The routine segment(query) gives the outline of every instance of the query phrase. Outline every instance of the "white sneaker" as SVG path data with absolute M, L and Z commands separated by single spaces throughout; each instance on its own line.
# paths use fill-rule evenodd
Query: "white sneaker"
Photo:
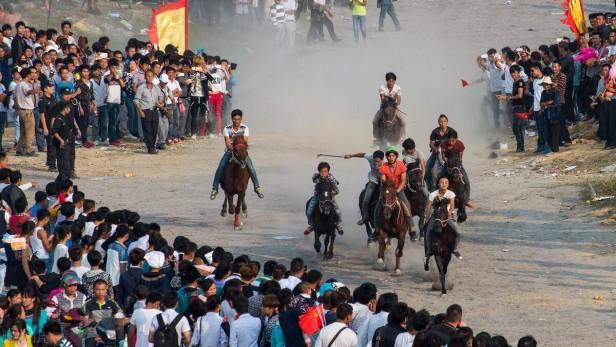
M 124 139 L 130 140 L 134 140 L 138 139 L 134 136 L 130 134 L 127 135 L 126 136 L 125 134 Z
M 197 136 L 196 135 L 192 135 L 191 138 L 191 139 L 196 140 L 197 138 Z
M 101 143 L 97 140 L 96 140 L 92 143 L 96 146 L 99 146 L 100 144 Z
M 210 134 L 209 133 L 208 138 L 212 139 L 216 137 L 215 136 L 214 134 Z
M 107 140 L 103 140 L 105 141 L 101 141 L 100 144 L 102 146 L 109 146 L 109 141 Z

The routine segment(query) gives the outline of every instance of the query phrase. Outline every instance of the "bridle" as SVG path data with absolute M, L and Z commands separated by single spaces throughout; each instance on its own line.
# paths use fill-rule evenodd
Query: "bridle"
M 464 184 L 463 176 L 462 172 L 462 168 L 460 166 L 456 166 L 452 167 L 447 166 L 447 171 L 456 181 L 457 182 L 461 182 L 461 184 Z
M 233 144 L 233 148 L 231 152 L 232 156 L 230 160 L 231 163 L 234 163 L 238 165 L 243 169 L 247 167 L 246 166 L 247 164 L 245 160 L 242 160 L 238 159 L 235 152 L 236 148 L 241 147 L 247 148 L 246 147 L 248 146 L 244 143 Z
M 331 190 L 329 190 L 322 192 L 322 193 L 326 199 L 324 200 L 321 199 L 322 195 L 320 193 L 319 195 L 319 199 L 318 203 L 320 212 L 324 212 L 324 210 L 326 205 L 329 204 L 333 207 L 333 202 L 331 198 L 332 194 Z
M 415 180 L 412 180 L 412 175 L 409 175 L 409 179 L 407 185 L 408 189 L 412 192 L 415 193 L 423 186 L 423 182 L 415 182 Z M 421 171 L 421 167 L 417 167 L 407 171 L 410 173 L 412 173 L 417 171 Z M 413 189 L 413 185 L 417 187 L 417 189 Z

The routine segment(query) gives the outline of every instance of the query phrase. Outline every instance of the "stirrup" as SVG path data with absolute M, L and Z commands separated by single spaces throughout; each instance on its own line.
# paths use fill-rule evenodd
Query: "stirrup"
M 263 199 L 264 197 L 263 192 L 262 194 L 262 190 L 259 186 L 259 188 L 254 189 L 254 191 L 257 195 L 259 198 Z
M 218 192 L 218 190 L 214 189 L 213 189 L 210 195 L 210 199 L 213 200 L 215 200 L 217 196 Z

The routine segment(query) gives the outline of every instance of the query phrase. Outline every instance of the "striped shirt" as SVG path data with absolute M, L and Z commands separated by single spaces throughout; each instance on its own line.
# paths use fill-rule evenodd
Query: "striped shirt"
M 277 26 L 284 23 L 286 18 L 285 13 L 284 7 L 279 3 L 275 3 L 271 6 L 270 11 L 270 18 L 272 22 L 275 26 Z

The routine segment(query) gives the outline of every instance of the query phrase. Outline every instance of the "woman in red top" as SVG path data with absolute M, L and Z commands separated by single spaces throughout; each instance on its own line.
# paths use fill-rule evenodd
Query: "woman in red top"
M 397 150 L 393 145 L 387 148 L 386 154 L 387 162 L 379 170 L 381 177 L 381 182 L 389 181 L 393 183 L 396 188 L 397 197 L 401 204 L 410 228 L 413 226 L 413 220 L 410 214 L 410 205 L 404 192 L 407 184 L 407 170 L 403 162 L 398 160 L 398 154 Z

